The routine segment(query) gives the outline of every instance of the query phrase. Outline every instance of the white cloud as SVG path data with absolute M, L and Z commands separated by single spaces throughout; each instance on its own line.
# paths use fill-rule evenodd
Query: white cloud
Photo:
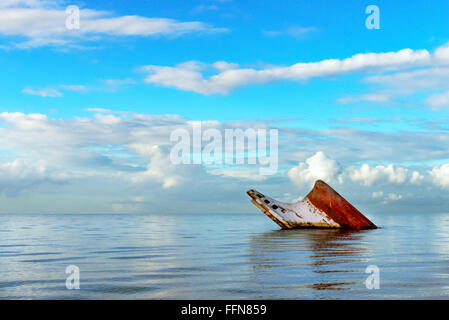
M 327 157 L 321 150 L 313 156 L 300 163 L 288 171 L 288 176 L 292 182 L 301 186 L 309 182 L 313 182 L 318 179 L 330 182 L 337 182 L 340 184 L 351 182 L 355 182 L 366 187 L 379 184 L 386 185 L 390 184 L 397 185 L 401 185 L 407 182 L 411 184 L 418 184 L 423 181 L 424 176 L 417 171 L 413 171 L 410 175 L 408 168 L 396 167 L 392 164 L 385 166 L 380 165 L 376 166 L 372 166 L 365 164 L 359 166 L 352 166 L 342 167 L 334 160 Z M 380 196 L 376 193 L 373 193 L 373 197 Z
M 427 162 L 431 160 L 444 161 L 449 158 L 449 149 L 442 147 L 449 143 L 449 132 L 445 130 L 432 131 L 426 130 L 402 130 L 398 131 L 361 129 L 338 127 L 333 129 L 311 130 L 295 127 L 297 128 L 284 128 L 278 133 L 287 137 L 280 146 L 280 156 L 286 158 L 279 162 L 295 159 L 304 159 L 318 151 L 323 151 L 337 161 L 348 165 L 368 163 L 397 164 L 413 162 L 420 162 L 427 166 Z M 423 121 L 422 125 L 427 125 L 427 121 Z
M 143 202 L 146 200 L 142 197 L 134 197 L 132 200 L 139 203 Z
M 250 172 L 238 167 L 224 168 L 209 172 L 201 166 L 179 166 L 172 164 L 169 157 L 170 149 L 173 144 L 170 141 L 170 133 L 179 128 L 191 129 L 191 122 L 184 118 L 176 115 L 159 116 L 116 111 L 98 108 L 89 109 L 95 113 L 92 118 L 75 118 L 70 120 L 52 119 L 42 114 L 0 113 L 0 145 L 4 148 L 20 150 L 20 155 L 28 159 L 38 159 L 66 169 L 70 176 L 85 177 L 97 177 L 118 179 L 126 184 L 137 185 L 144 189 L 146 185 L 160 185 L 162 189 L 172 189 L 200 176 L 206 177 L 219 175 L 241 180 L 249 177 Z M 202 123 L 204 128 L 214 127 L 222 130 L 223 124 L 217 121 L 206 121 Z M 264 179 L 257 178 L 253 181 L 260 181 Z M 259 176 L 257 167 L 255 176 Z M 247 126 L 254 124 L 250 121 Z
M 267 179 L 267 175 L 261 175 L 259 171 L 259 169 L 249 169 L 231 170 L 227 169 L 225 170 L 213 169 L 209 169 L 206 171 L 210 174 L 218 176 L 234 178 L 241 179 L 249 181 L 263 181 Z
M 440 187 L 447 189 L 449 188 L 449 164 L 444 164 L 439 166 L 435 166 L 429 173 L 434 183 L 435 184 Z
M 276 176 L 259 178 L 257 167 L 241 166 L 210 167 L 198 165 L 172 165 L 168 154 L 172 145 L 169 140 L 170 133 L 179 128 L 191 129 L 192 121 L 177 115 L 167 115 L 161 116 L 93 108 L 94 116 L 87 118 L 57 119 L 42 114 L 0 113 L 0 193 L 8 196 L 2 198 L 2 211 L 9 210 L 15 206 L 22 208 L 28 203 L 55 210 L 54 201 L 61 201 L 61 211 L 68 210 L 67 201 L 72 202 L 80 212 L 91 210 L 105 212 L 112 211 L 112 203 L 119 212 L 135 206 L 137 212 L 193 211 L 208 212 L 222 212 L 232 207 L 232 212 L 241 212 L 249 207 L 243 192 L 252 187 L 275 197 L 290 193 L 289 199 L 296 199 L 300 194 L 291 189 L 291 181 L 307 190 L 315 179 L 322 179 L 334 186 L 338 183 L 337 190 L 358 204 L 374 203 L 376 211 L 382 203 L 391 204 L 394 200 L 403 210 L 416 209 L 413 204 L 434 204 L 433 212 L 445 207 L 446 191 L 440 191 L 440 187 L 449 188 L 449 165 L 430 168 L 424 164 L 430 159 L 447 159 L 447 153 L 441 151 L 441 145 L 449 140 L 449 135 L 444 133 L 415 133 L 411 132 L 383 133 L 360 130 L 307 130 L 295 128 L 280 128 L 279 135 L 283 142 L 279 146 L 279 163 L 281 169 Z M 231 123 L 208 121 L 202 123 L 204 127 L 221 129 L 238 126 L 242 128 L 273 124 L 272 120 Z M 363 163 L 365 158 L 384 163 L 394 158 L 399 162 L 409 159 L 423 162 L 419 171 L 392 164 L 383 166 L 352 164 Z M 284 168 L 294 158 L 305 160 L 286 172 Z M 145 202 L 131 201 L 136 197 L 144 198 Z M 396 200 L 407 195 L 407 203 Z M 93 202 L 101 203 L 102 207 L 92 207 Z M 388 140 L 388 149 L 383 148 Z
M 384 193 L 381 191 L 375 191 L 377 192 L 372 192 L 372 197 L 376 199 L 382 197 Z
M 213 4 L 207 5 L 201 4 L 203 5 L 199 5 L 192 10 L 192 12 L 197 14 L 209 11 L 217 11 L 219 9 L 218 6 Z
M 37 7 L 41 7 L 50 5 L 55 4 L 55 0 L 2 0 L 0 3 L 0 8 L 17 7 L 30 7 L 32 8 Z
M 225 71 L 229 70 L 238 69 L 239 68 L 239 64 L 235 63 L 230 63 L 223 61 L 218 61 L 214 63 L 213 62 L 212 67 L 219 71 Z
M 62 91 L 69 91 L 79 93 L 85 93 L 89 91 L 97 91 L 116 92 L 123 87 L 129 85 L 136 84 L 136 81 L 130 78 L 124 79 L 111 79 L 101 80 L 101 85 L 90 85 L 68 84 L 70 85 L 64 84 L 49 86 L 44 88 L 36 89 L 29 87 L 24 88 L 22 92 L 27 94 L 40 96 L 43 97 L 59 97 L 63 96 Z
M 429 68 L 403 71 L 394 73 L 381 74 L 367 77 L 364 81 L 370 84 L 375 84 L 388 85 L 393 87 L 395 91 L 408 91 L 412 93 L 419 89 L 438 88 L 447 86 L 449 79 L 449 68 L 445 67 L 442 63 L 441 66 L 432 66 Z
M 186 125 L 186 121 L 180 121 L 180 116 L 159 116 L 139 115 L 123 113 L 118 116 L 111 114 L 95 114 L 93 119 L 85 118 L 75 118 L 70 120 L 52 119 L 42 114 L 4 113 L 0 114 L 0 142 L 2 155 L 5 149 L 12 150 L 26 160 L 16 160 L 12 162 L 2 162 L 0 157 L 0 193 L 4 192 L 7 196 L 15 196 L 35 185 L 42 184 L 48 185 L 61 183 L 72 184 L 86 183 L 88 188 L 104 188 L 104 184 L 116 184 L 118 188 L 137 190 L 146 190 L 160 187 L 163 190 L 171 189 L 193 176 L 192 169 L 188 167 L 176 167 L 170 163 L 168 150 L 170 132 L 180 125 Z M 206 174 L 200 171 L 195 175 Z
M 435 52 L 435 57 L 436 63 L 444 64 L 448 64 L 449 62 L 449 44 L 447 44 L 443 46 L 437 48 Z
M 310 157 L 306 159 L 305 163 L 301 162 L 295 167 L 291 168 L 288 172 L 288 176 L 292 182 L 300 186 L 311 183 L 318 179 L 326 181 L 333 181 L 340 170 L 340 168 L 336 161 L 333 160 L 326 157 L 327 156 L 321 151 Z
M 62 97 L 63 95 L 61 92 L 53 88 L 47 88 L 35 89 L 28 87 L 27 87 L 23 89 L 22 92 L 31 95 L 35 95 L 43 97 Z
M 391 201 L 397 201 L 402 199 L 404 197 L 401 194 L 389 193 L 386 198 L 385 200 L 388 201 L 388 200 Z
M 432 95 L 427 98 L 426 102 L 429 107 L 434 110 L 439 110 L 442 108 L 449 108 L 449 91 L 445 91 L 447 92 Z
M 72 91 L 76 92 L 83 93 L 88 91 L 87 87 L 83 85 L 60 85 L 60 89 L 61 88 L 65 90 Z
M 366 77 L 365 82 L 373 85 L 382 86 L 381 90 L 392 98 L 399 96 L 410 96 L 419 93 L 427 96 L 422 103 L 430 109 L 436 111 L 443 110 L 447 110 L 449 106 L 449 69 L 447 66 L 449 62 L 449 58 L 444 59 L 443 53 L 449 50 L 446 45 L 437 49 L 432 56 L 432 63 L 428 66 L 415 70 L 409 70 L 401 72 L 383 74 Z M 414 96 L 412 102 L 417 100 Z
M 49 168 L 45 161 L 41 160 L 37 161 L 33 161 L 25 159 L 17 159 L 10 162 L 0 162 L 0 194 L 3 193 L 10 196 L 15 196 L 23 191 L 44 183 L 56 184 L 67 183 L 71 177 L 68 173 L 57 169 L 58 168 Z
M 73 48 L 75 46 L 71 45 L 72 42 L 68 40 L 59 39 L 39 38 L 34 38 L 36 39 L 32 39 L 18 43 L 14 44 L 15 48 L 20 49 L 30 49 L 45 46 L 65 46 L 70 44 Z M 11 49 L 10 47 L 7 48 Z
M 136 80 L 129 78 L 125 78 L 127 79 L 109 79 L 103 80 L 101 81 L 105 84 L 105 88 L 97 88 L 97 90 L 104 90 L 110 92 L 115 92 L 119 90 L 121 88 L 130 85 L 136 84 Z
M 401 194 L 389 193 L 385 196 L 384 197 L 384 192 L 380 191 L 376 191 L 378 192 L 372 192 L 372 198 L 375 199 L 381 199 L 384 201 L 381 203 L 385 204 L 392 201 L 397 201 L 402 199 L 403 197 Z
M 291 27 L 285 28 L 286 29 L 275 31 L 277 30 L 265 30 L 261 32 L 265 35 L 272 37 L 284 35 L 290 36 L 298 39 L 302 39 L 309 35 L 311 33 L 317 31 L 317 28 L 313 27 L 312 27 L 311 27 L 289 26 Z
M 421 174 L 417 171 L 413 171 L 410 179 L 410 183 L 413 184 L 417 184 L 421 183 L 424 179 L 424 175 Z
M 131 79 L 132 78 L 129 78 L 125 79 L 110 79 L 102 80 L 108 85 L 113 86 L 117 86 L 129 84 L 134 84 L 136 83 L 135 80 Z
M 367 117 L 353 117 L 355 118 L 340 119 L 332 120 L 339 123 L 385 123 L 398 122 L 402 120 L 402 118 L 398 117 L 390 119 L 373 118 Z
M 176 166 L 169 161 L 167 154 L 162 151 L 161 147 L 157 145 L 139 144 L 132 144 L 130 147 L 140 154 L 145 156 L 150 160 L 145 171 L 140 172 L 129 175 L 128 178 L 134 183 L 142 183 L 153 180 L 161 182 L 164 189 L 171 188 L 178 185 L 184 180 L 182 176 L 176 173 Z
M 386 166 L 370 166 L 367 164 L 363 164 L 360 168 L 355 167 L 347 168 L 347 172 L 349 177 L 352 181 L 360 182 L 363 186 L 369 186 L 376 182 L 382 180 L 386 180 L 391 183 L 397 184 L 401 184 L 405 182 L 407 178 L 408 173 L 408 169 L 399 167 L 395 168 L 393 164 Z
M 325 77 L 353 72 L 368 71 L 394 70 L 418 66 L 425 66 L 433 63 L 434 57 L 426 50 L 418 50 L 405 49 L 395 52 L 358 54 L 342 60 L 336 59 L 329 59 L 318 62 L 300 63 L 289 66 L 271 66 L 263 69 L 241 68 L 234 68 L 222 71 L 209 77 L 205 78 L 202 72 L 207 69 L 203 64 L 196 62 L 183 63 L 173 67 L 152 65 L 145 66 L 140 69 L 148 74 L 145 81 L 149 83 L 157 84 L 168 87 L 174 87 L 181 90 L 191 91 L 206 95 L 215 94 L 225 94 L 236 87 L 252 84 L 259 84 L 283 80 L 294 81 L 305 80 L 318 77 Z M 368 96 L 364 98 L 375 98 L 375 96 Z M 386 99 L 377 95 L 377 99 Z
M 177 36 L 188 33 L 223 32 L 227 30 L 223 28 L 216 28 L 206 23 L 195 21 L 185 22 L 163 18 L 151 18 L 133 15 L 125 16 L 114 16 L 111 12 L 88 9 L 80 9 L 80 30 L 67 30 L 66 25 L 67 16 L 63 2 L 55 0 L 42 1 L 38 0 L 27 0 L 21 1 L 9 0 L 3 1 L 0 7 L 0 35 L 7 36 L 18 36 L 27 39 L 14 45 L 22 49 L 48 45 L 61 46 L 71 45 L 80 40 L 98 39 L 98 36 L 153 36 L 162 35 Z
M 378 93 L 368 93 L 370 94 L 354 95 L 350 95 L 337 99 L 337 102 L 341 104 L 346 104 L 350 103 L 367 101 L 368 102 L 388 102 L 390 99 L 390 95 L 386 94 Z

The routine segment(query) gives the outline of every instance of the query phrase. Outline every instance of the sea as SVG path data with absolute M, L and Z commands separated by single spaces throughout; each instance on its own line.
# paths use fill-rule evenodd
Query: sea
M 449 299 L 449 214 L 414 213 L 394 214 L 383 213 L 367 216 L 380 227 L 374 230 L 354 231 L 315 229 L 279 230 L 278 226 L 261 213 L 245 214 L 33 214 L 0 214 L 0 299 L 248 299 Z

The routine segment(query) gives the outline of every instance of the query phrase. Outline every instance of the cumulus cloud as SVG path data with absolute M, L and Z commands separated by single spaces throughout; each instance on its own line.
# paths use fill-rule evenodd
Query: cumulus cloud
M 408 175 L 408 169 L 399 167 L 395 168 L 393 164 L 386 166 L 378 165 L 380 166 L 370 166 L 367 164 L 363 164 L 360 168 L 352 167 L 347 169 L 350 180 L 358 182 L 366 186 L 370 186 L 375 182 L 382 180 L 386 180 L 390 183 L 399 184 L 406 182 Z
M 337 184 L 336 189 L 350 199 L 355 199 L 354 204 L 373 206 L 375 211 L 382 207 L 403 212 L 421 210 L 439 212 L 447 207 L 448 201 L 446 192 L 449 187 L 449 164 L 444 164 L 431 168 L 424 166 L 419 171 L 408 167 L 393 164 L 385 165 L 372 165 L 368 164 L 356 165 L 349 165 L 345 163 L 337 162 L 323 152 L 317 152 L 287 172 L 287 176 L 292 183 L 298 186 L 301 191 L 308 192 L 310 187 L 316 179 L 322 179 L 333 186 Z M 357 152 L 352 153 L 354 161 L 357 157 Z M 289 201 L 296 201 L 294 197 L 289 197 Z
M 442 188 L 447 189 L 449 188 L 449 164 L 444 164 L 439 166 L 435 166 L 429 173 L 434 183 Z
M 148 181 L 155 180 L 161 182 L 164 189 L 170 188 L 178 185 L 183 179 L 181 175 L 177 173 L 176 166 L 170 162 L 167 156 L 168 152 L 163 152 L 162 148 L 158 145 L 138 144 L 132 144 L 130 147 L 135 150 L 140 154 L 146 156 L 149 161 L 145 171 L 137 172 L 128 176 L 131 181 L 135 183 L 142 183 Z
M 305 184 L 313 183 L 315 180 L 320 179 L 326 181 L 333 181 L 336 176 L 340 170 L 339 166 L 336 161 L 333 160 L 326 157 L 324 153 L 320 151 L 306 160 L 305 162 L 301 162 L 295 167 L 291 168 L 288 172 L 288 178 L 296 184 L 301 186 Z
M 389 185 L 420 184 L 424 179 L 424 175 L 415 170 L 411 173 L 409 169 L 402 167 L 396 167 L 392 164 L 385 166 L 381 165 L 373 166 L 366 164 L 359 166 L 351 166 L 343 167 L 334 160 L 329 158 L 321 151 L 315 154 L 288 171 L 288 176 L 292 182 L 301 186 L 307 183 L 313 182 L 318 179 L 330 182 L 337 182 L 340 184 L 351 182 L 355 182 L 363 186 L 368 187 L 375 185 Z M 376 191 L 372 193 L 373 198 L 381 197 L 384 193 L 380 191 Z
M 165 18 L 151 18 L 133 15 L 125 16 L 117 16 L 110 12 L 91 9 L 80 9 L 80 29 L 70 30 L 66 27 L 67 12 L 63 1 L 51 0 L 27 0 L 19 1 L 11 0 L 3 1 L 0 8 L 0 35 L 22 37 L 25 41 L 15 44 L 15 47 L 23 49 L 49 45 L 60 46 L 72 45 L 81 40 L 98 39 L 99 36 L 179 36 L 187 33 L 222 32 L 227 30 L 223 28 L 216 28 L 206 23 L 195 21 L 184 22 Z
M 417 184 L 421 183 L 424 179 L 424 175 L 423 175 L 417 171 L 413 171 L 412 174 L 412 176 L 410 178 L 410 183 L 413 184 Z

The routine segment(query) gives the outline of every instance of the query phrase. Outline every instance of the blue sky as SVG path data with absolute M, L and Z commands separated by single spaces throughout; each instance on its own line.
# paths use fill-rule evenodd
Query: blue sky
M 3 75 L 0 88 L 0 201 L 3 212 L 182 212 L 253 212 L 243 191 L 254 187 L 281 200 L 293 201 L 306 193 L 314 179 L 323 178 L 366 211 L 444 211 L 448 203 L 446 195 L 449 184 L 448 136 L 449 86 L 449 2 L 435 0 L 430 8 L 425 2 L 367 1 L 265 1 L 121 1 L 4 0 L 0 6 L 0 63 Z M 170 132 L 179 127 L 190 127 L 191 121 L 205 121 L 221 130 L 228 127 L 251 128 L 279 128 L 279 173 L 269 177 L 255 177 L 253 167 L 223 166 L 219 172 L 207 166 L 174 166 L 169 163 Z M 67 30 L 65 9 L 74 4 L 81 10 L 80 30 Z M 377 5 L 380 13 L 380 29 L 366 29 L 367 5 Z

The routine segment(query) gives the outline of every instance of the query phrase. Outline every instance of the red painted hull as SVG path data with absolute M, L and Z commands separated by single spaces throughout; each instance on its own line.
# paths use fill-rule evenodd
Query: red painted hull
M 346 229 L 355 229 L 359 230 L 364 229 L 374 229 L 378 227 L 373 223 L 332 188 L 324 182 L 320 180 L 317 180 L 313 189 L 306 197 L 313 205 L 323 211 L 343 228 Z

